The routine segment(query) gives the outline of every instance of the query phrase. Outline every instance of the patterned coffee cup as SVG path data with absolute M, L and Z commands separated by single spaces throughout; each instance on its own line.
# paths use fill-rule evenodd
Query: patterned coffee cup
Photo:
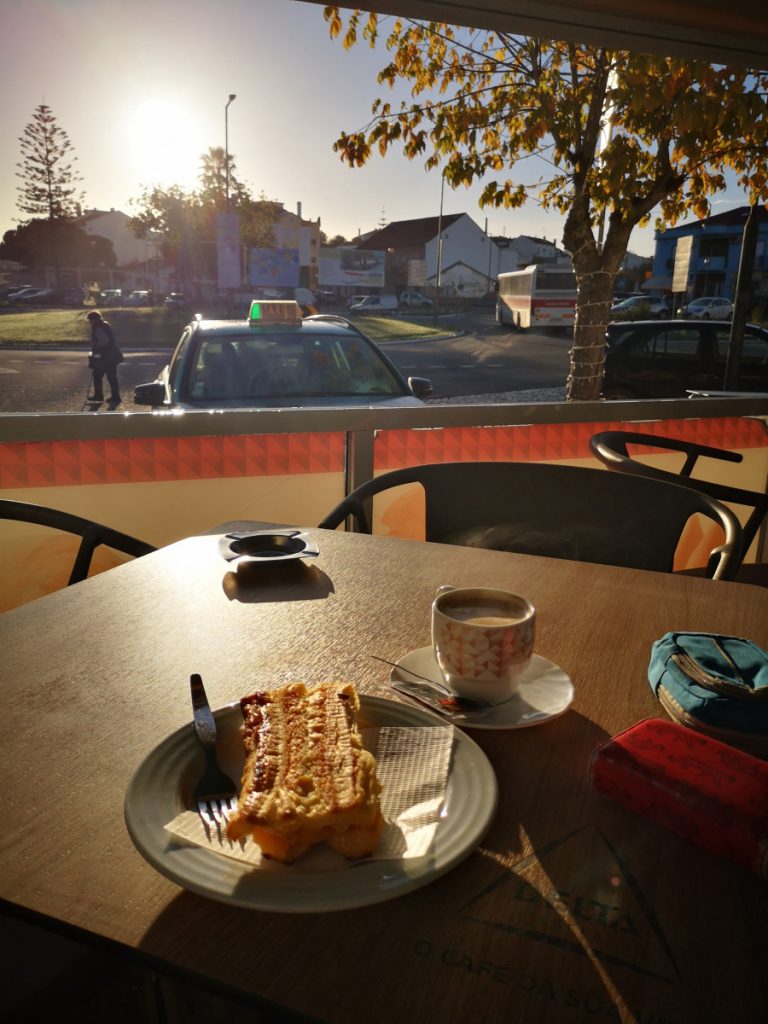
M 439 588 L 432 606 L 432 640 L 435 656 L 445 683 L 457 694 L 470 697 L 481 697 L 494 702 L 505 699 L 518 690 L 521 675 L 530 663 L 533 651 L 535 632 L 535 608 L 525 597 L 504 591 L 486 588 L 456 588 L 445 586 Z

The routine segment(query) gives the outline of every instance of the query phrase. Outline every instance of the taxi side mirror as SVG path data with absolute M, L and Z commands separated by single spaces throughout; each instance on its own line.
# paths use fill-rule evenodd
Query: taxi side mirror
M 136 386 L 134 392 L 134 402 L 139 405 L 145 405 L 156 406 L 163 405 L 165 401 L 165 387 L 161 380 L 149 383 L 141 384 Z
M 408 378 L 408 385 L 413 394 L 418 398 L 424 398 L 430 396 L 433 392 L 433 386 L 431 380 L 426 378 L 412 376 Z

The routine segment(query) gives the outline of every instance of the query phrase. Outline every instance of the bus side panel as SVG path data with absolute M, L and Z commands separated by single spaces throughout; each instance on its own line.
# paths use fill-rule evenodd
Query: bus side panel
M 503 312 L 503 322 L 526 328 L 530 326 L 532 321 L 531 312 L 531 301 L 530 296 L 522 295 L 506 295 L 499 298 L 499 302 L 506 307 Z

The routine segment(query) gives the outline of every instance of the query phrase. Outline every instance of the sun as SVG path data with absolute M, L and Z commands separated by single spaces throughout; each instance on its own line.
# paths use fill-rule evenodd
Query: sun
M 207 148 L 199 124 L 182 104 L 166 99 L 148 99 L 138 104 L 129 118 L 126 126 L 125 151 L 132 159 L 136 173 L 145 184 L 168 186 L 175 184 L 187 188 L 197 185 L 202 155 Z

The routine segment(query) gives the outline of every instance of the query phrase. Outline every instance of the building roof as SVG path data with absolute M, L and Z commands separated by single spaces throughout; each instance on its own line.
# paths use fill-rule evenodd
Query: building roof
M 741 206 L 709 217 L 698 222 L 703 225 L 743 225 L 748 215 L 750 208 L 749 206 Z M 755 211 L 758 221 L 768 221 L 768 211 L 763 205 L 758 205 Z
M 357 248 L 374 249 L 382 249 L 423 245 L 435 238 L 438 233 L 439 218 L 435 216 L 410 220 L 392 222 L 385 227 L 369 235 L 363 243 L 359 244 Z M 442 231 L 466 214 L 442 215 Z
M 719 226 L 726 227 L 732 226 L 741 229 L 745 223 L 750 207 L 746 205 L 727 210 L 709 217 L 668 228 L 663 232 L 655 232 L 658 240 L 664 233 L 673 238 L 689 234 L 693 229 Z M 757 205 L 755 211 L 758 224 L 768 223 L 768 209 L 762 205 Z

